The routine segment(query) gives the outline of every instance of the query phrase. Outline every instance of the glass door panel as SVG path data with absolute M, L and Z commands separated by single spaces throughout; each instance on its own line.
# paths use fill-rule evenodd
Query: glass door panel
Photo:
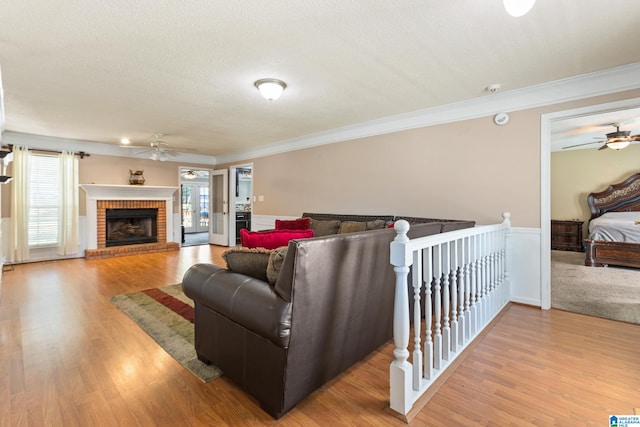
M 211 198 L 210 202 L 211 206 L 210 225 L 210 243 L 225 246 L 229 245 L 228 234 L 228 170 L 214 170 L 210 176 L 211 186 Z
M 208 231 L 209 217 L 209 189 L 207 183 L 201 184 L 183 184 L 182 191 L 182 223 L 185 233 L 195 233 Z
M 181 203 L 182 219 L 182 224 L 185 233 L 191 233 L 195 232 L 195 229 L 193 219 L 193 214 L 195 207 L 193 203 L 193 199 L 192 195 L 193 191 L 193 187 L 189 185 L 182 185 L 182 199 Z

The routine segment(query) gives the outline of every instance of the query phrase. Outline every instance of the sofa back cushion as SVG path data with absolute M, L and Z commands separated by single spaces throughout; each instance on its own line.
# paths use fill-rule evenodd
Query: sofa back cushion
M 338 234 L 350 233 L 355 232 L 365 231 L 367 222 L 351 221 L 341 221 L 338 231 Z
M 318 237 L 332 235 L 338 233 L 340 227 L 341 221 L 337 220 L 322 220 L 310 219 L 310 227 L 314 232 L 314 237 Z

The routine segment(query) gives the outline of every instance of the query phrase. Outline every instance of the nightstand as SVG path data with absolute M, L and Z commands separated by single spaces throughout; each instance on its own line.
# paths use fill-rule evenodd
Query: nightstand
M 551 249 L 559 250 L 583 252 L 583 242 L 582 231 L 584 222 L 579 220 L 551 220 Z

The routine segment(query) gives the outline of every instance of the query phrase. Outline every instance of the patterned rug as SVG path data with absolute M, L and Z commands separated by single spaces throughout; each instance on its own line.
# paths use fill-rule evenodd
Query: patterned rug
M 193 322 L 194 316 L 193 301 L 183 294 L 181 284 L 167 286 L 146 290 L 139 292 L 111 297 L 110 301 L 128 316 L 150 336 L 168 353 L 184 367 L 197 377 L 204 382 L 208 382 L 222 375 L 222 370 L 212 365 L 207 365 L 197 359 L 194 347 L 194 327 Z

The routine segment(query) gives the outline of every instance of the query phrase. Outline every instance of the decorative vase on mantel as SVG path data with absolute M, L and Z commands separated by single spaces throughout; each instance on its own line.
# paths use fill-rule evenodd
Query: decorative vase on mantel
M 130 170 L 130 176 L 129 181 L 130 185 L 143 185 L 145 181 L 145 179 L 143 175 L 144 170 Z

